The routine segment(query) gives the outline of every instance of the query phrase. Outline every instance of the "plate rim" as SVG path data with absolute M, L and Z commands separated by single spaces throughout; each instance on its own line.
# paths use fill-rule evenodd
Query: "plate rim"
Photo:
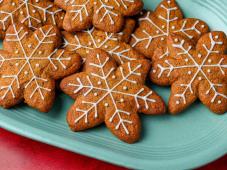
M 25 124 L 17 121 L 8 117 L 3 114 L 0 114 L 1 119 L 0 120 L 0 127 L 12 132 L 39 142 L 43 143 L 72 152 L 76 153 L 90 157 L 107 162 L 117 165 L 129 168 L 134 168 L 139 166 L 139 169 L 148 169 L 153 168 L 157 170 L 163 170 L 167 168 L 176 169 L 192 169 L 200 167 L 221 157 L 227 154 L 227 142 L 226 144 L 227 137 L 224 135 L 222 136 L 223 140 L 219 140 L 219 143 L 214 146 L 195 155 L 187 157 L 183 157 L 180 159 L 169 160 L 164 164 L 159 161 L 143 161 L 140 159 L 127 156 L 112 152 L 108 149 L 102 148 L 98 146 L 93 145 L 89 145 L 78 140 L 79 141 L 72 140 L 74 145 L 68 143 L 64 144 L 64 140 L 59 136 L 55 134 L 49 133 L 43 130 Z M 11 121 L 9 125 L 7 119 Z M 34 133 L 34 131 L 40 132 L 42 133 Z M 99 154 L 97 154 L 97 150 L 100 150 Z M 18 123 L 20 126 L 20 128 L 17 128 Z M 26 133 L 22 132 L 26 130 Z M 132 161 L 126 161 L 130 159 Z
M 192 156 L 186 157 L 186 156 L 179 159 L 169 160 L 164 163 L 157 160 L 148 162 L 146 159 L 146 164 L 142 165 L 143 163 L 141 159 L 127 156 L 128 155 L 122 155 L 118 153 L 114 152 L 107 148 L 102 148 L 98 146 L 94 145 L 89 145 L 80 141 L 72 140 L 74 145 L 68 143 L 64 144 L 64 140 L 59 135 L 55 134 L 49 133 L 43 130 L 17 121 L 6 116 L 0 112 L 0 127 L 7 130 L 20 135 L 31 139 L 37 141 L 63 149 L 76 153 L 88 156 L 100 160 L 122 166 L 130 168 L 138 168 L 138 164 L 140 167 L 139 169 L 149 169 L 153 168 L 157 170 L 170 169 L 192 169 L 200 167 L 221 157 L 227 154 L 227 134 L 220 137 L 220 139 L 216 145 L 200 152 Z M 19 126 L 23 128 L 17 128 L 17 125 L 21 125 Z M 97 155 L 97 150 L 101 151 Z M 10 121 L 10 124 L 6 123 Z M 126 164 L 126 159 L 128 162 Z M 128 161 L 129 159 L 132 161 Z M 33 132 L 36 131 L 36 133 Z

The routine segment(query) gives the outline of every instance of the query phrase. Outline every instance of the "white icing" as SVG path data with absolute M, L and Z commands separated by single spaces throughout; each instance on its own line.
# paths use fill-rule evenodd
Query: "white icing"
M 10 10 L 4 10 L 0 9 L 0 14 L 4 14 L 4 16 L 0 18 L 0 23 L 2 26 L 3 30 L 6 30 L 9 22 L 12 23 L 16 23 L 18 17 L 17 14 L 18 13 L 24 17 L 20 22 L 23 23 L 28 23 L 28 26 L 33 29 L 37 29 L 36 25 L 40 23 L 44 22 L 47 20 L 47 16 L 50 16 L 51 18 L 52 24 L 56 25 L 55 15 L 56 15 L 63 10 L 62 9 L 58 9 L 54 11 L 53 10 L 53 5 L 49 5 L 45 7 L 42 7 L 37 4 L 31 2 L 27 0 L 20 0 L 20 4 L 19 2 L 17 6 L 13 1 L 12 6 L 13 6 L 17 7 L 12 9 L 14 10 L 8 11 Z M 38 10 L 40 14 L 39 17 L 37 17 L 33 15 L 30 14 L 30 9 L 34 9 L 31 11 L 34 13 Z M 35 1 L 38 2 L 40 1 Z M 40 18 L 41 16 L 41 20 Z
M 119 122 L 115 126 L 116 130 L 122 127 L 127 135 L 129 133 L 126 124 L 132 124 L 132 121 L 122 117 L 122 115 L 130 115 L 130 112 L 120 109 L 118 105 L 119 100 L 115 98 L 116 95 L 121 96 L 120 102 L 125 102 L 124 98 L 130 98 L 134 100 L 138 109 L 141 107 L 142 102 L 146 109 L 149 109 L 149 103 L 157 102 L 152 98 L 152 91 L 146 92 L 144 88 L 139 89 L 134 93 L 117 88 L 123 84 L 123 83 L 127 82 L 134 86 L 138 82 L 131 80 L 131 76 L 141 76 L 139 69 L 143 66 L 140 64 L 136 64 L 138 65 L 132 67 L 130 62 L 127 66 L 127 69 L 120 67 L 120 71 L 121 77 L 114 82 L 116 83 L 109 83 L 109 79 L 112 79 L 116 68 L 111 68 L 106 71 L 104 71 L 108 69 L 104 69 L 110 60 L 109 58 L 102 59 L 97 53 L 96 60 L 99 62 L 94 63 L 90 63 L 90 65 L 98 69 L 98 73 L 91 73 L 85 77 L 87 83 L 83 83 L 80 78 L 76 78 L 75 83 L 69 83 L 68 85 L 75 88 L 74 93 L 77 93 L 84 89 L 86 89 L 84 96 L 88 95 L 94 91 L 101 91 L 99 98 L 92 101 L 93 102 L 87 101 L 84 97 L 83 103 L 87 105 L 86 109 L 82 109 L 76 108 L 77 112 L 84 113 L 75 119 L 75 125 L 80 121 L 84 119 L 85 123 L 89 123 L 88 120 L 88 116 L 93 110 L 95 113 L 95 117 L 98 117 L 98 108 L 100 103 L 104 103 L 108 97 L 110 103 L 103 104 L 107 107 L 111 104 L 114 112 L 109 120 L 111 123 L 115 119 Z M 98 85 L 98 87 L 94 81 L 93 83 L 94 79 L 99 79 L 103 81 L 102 86 Z
M 61 67 L 66 68 L 62 61 L 67 61 L 71 59 L 69 58 L 62 58 L 63 56 L 64 50 L 63 52 L 59 54 L 57 58 L 51 58 L 56 54 L 57 50 L 57 49 L 48 56 L 36 57 L 35 54 L 38 49 L 44 44 L 50 44 L 54 42 L 47 40 L 56 35 L 51 33 L 54 27 L 50 27 L 46 32 L 41 28 L 39 28 L 41 35 L 36 35 L 34 36 L 36 41 L 35 45 L 31 52 L 27 52 L 25 49 L 24 45 L 24 41 L 26 41 L 26 35 L 29 33 L 24 31 L 23 27 L 20 27 L 18 30 L 14 24 L 13 25 L 14 33 L 10 34 L 6 34 L 6 36 L 5 41 L 10 42 L 14 42 L 18 44 L 18 48 L 21 52 L 19 56 L 18 57 L 4 58 L 4 56 L 0 56 L 0 63 L 1 63 L 0 67 L 5 63 L 16 62 L 16 66 L 20 68 L 19 69 L 17 73 L 13 75 L 4 75 L 4 73 L 2 77 L 3 79 L 7 79 L 11 82 L 9 84 L 4 86 L 0 86 L 0 90 L 5 90 L 5 92 L 1 97 L 3 100 L 7 95 L 11 94 L 14 99 L 15 97 L 15 93 L 13 87 L 13 86 L 16 82 L 16 88 L 20 89 L 20 80 L 19 78 L 20 74 L 24 74 L 28 76 L 28 74 L 30 79 L 25 86 L 25 88 L 27 88 L 33 84 L 34 85 L 35 84 L 33 91 L 31 93 L 30 98 L 32 98 L 36 92 L 37 93 L 39 94 L 42 100 L 44 100 L 44 91 L 49 92 L 51 91 L 51 89 L 43 87 L 43 83 L 49 81 L 46 79 L 41 78 L 38 74 L 37 76 L 32 65 L 32 61 L 36 61 L 37 62 L 36 67 L 41 67 L 38 63 L 39 61 L 46 60 L 56 69 L 57 69 L 57 65 L 54 63 L 58 62 Z M 19 65 L 18 61 L 23 61 L 23 64 Z M 19 52 L 17 49 L 16 53 L 19 54 Z
M 123 103 L 124 101 L 123 97 L 122 99 L 121 97 L 120 102 Z
M 227 64 L 224 64 L 224 57 L 220 58 L 219 62 L 217 63 L 211 63 L 212 61 L 210 58 L 212 54 L 217 54 L 220 52 L 215 50 L 215 47 L 224 43 L 220 41 L 215 41 L 211 33 L 209 34 L 210 44 L 210 45 L 206 46 L 208 45 L 203 44 L 203 47 L 207 54 L 204 56 L 202 62 L 198 62 L 197 60 L 190 52 L 192 49 L 191 45 L 187 50 L 184 46 L 185 42 L 183 39 L 179 44 L 175 44 L 172 46 L 181 51 L 177 55 L 177 56 L 182 55 L 186 56 L 188 61 L 190 60 L 192 64 L 185 64 L 180 66 L 178 65 L 176 66 L 166 59 L 165 62 L 168 66 L 162 66 L 161 64 L 157 64 L 160 71 L 158 75 L 158 78 L 162 78 L 161 77 L 164 73 L 164 71 L 167 75 L 168 78 L 174 70 L 187 68 L 188 69 L 192 69 L 197 71 L 191 71 L 193 70 L 188 71 L 189 76 L 190 75 L 194 75 L 190 78 L 190 80 L 188 84 L 180 84 L 181 87 L 184 87 L 184 91 L 180 94 L 176 94 L 175 96 L 181 98 L 185 104 L 187 103 L 186 94 L 189 90 L 190 93 L 194 93 L 192 87 L 192 86 L 194 82 L 197 78 L 201 81 L 203 79 L 207 81 L 211 87 L 207 90 L 206 94 L 212 94 L 211 92 L 212 90 L 214 94 L 212 100 L 211 98 L 211 103 L 214 103 L 217 97 L 222 97 L 226 99 L 227 99 L 227 97 L 223 92 L 223 94 L 217 91 L 218 87 L 222 87 L 224 85 L 222 84 L 217 84 L 212 82 L 209 78 L 208 74 L 212 73 L 211 68 L 215 68 L 219 69 L 221 74 L 226 75 L 225 69 L 227 68 Z M 200 58 L 203 56 L 200 54 L 198 54 L 198 57 Z M 202 77 L 200 76 L 198 75 L 202 75 Z
M 124 85 L 123 90 L 128 90 L 128 88 L 129 87 L 125 86 Z
M 129 3 L 134 3 L 134 0 L 113 0 L 114 4 L 114 6 L 106 4 L 110 1 L 106 0 L 97 0 L 94 3 L 94 5 L 100 4 L 100 5 L 94 13 L 99 14 L 101 15 L 99 21 L 102 22 L 106 19 L 108 19 L 113 26 L 114 22 L 115 24 L 114 17 L 116 17 L 119 15 L 113 10 L 115 10 L 115 6 L 120 7 L 122 6 L 126 11 L 128 8 L 127 4 L 126 6 L 126 2 Z M 74 15 L 72 19 L 73 20 L 79 19 L 81 22 L 84 21 L 84 18 L 89 16 L 89 13 L 88 9 L 90 1 L 91 0 L 86 0 L 85 2 L 81 3 L 81 2 L 79 3 L 75 0 L 65 0 L 65 3 L 75 8 L 75 9 L 68 11 Z M 98 3 L 96 2 L 98 1 Z
M 83 13 L 88 17 L 89 15 L 87 7 L 90 1 L 91 0 L 88 0 L 82 4 L 76 4 L 75 1 L 72 1 L 70 2 L 72 6 L 73 7 L 77 9 L 73 10 L 68 11 L 73 14 L 75 15 L 73 17 L 72 20 L 76 20 L 78 17 L 81 23 L 82 22 L 84 17 L 83 18 Z
M 156 31 L 150 32 L 145 29 L 149 28 L 148 26 L 147 28 L 139 27 L 137 31 L 142 33 L 144 34 L 140 36 L 135 34 L 132 35 L 134 42 L 132 45 L 134 47 L 138 45 L 139 43 L 143 43 L 145 47 L 144 48 L 148 49 L 151 45 L 154 40 L 160 38 L 160 36 L 162 41 L 167 41 L 167 36 L 169 36 L 171 32 L 175 33 L 179 33 L 183 34 L 190 39 L 195 38 L 191 35 L 192 31 L 200 36 L 201 32 L 198 28 L 199 23 L 200 25 L 199 20 L 196 20 L 192 26 L 189 27 L 185 25 L 187 25 L 188 21 L 186 20 L 182 23 L 181 28 L 177 28 L 177 25 L 173 25 L 176 20 L 178 20 L 177 16 L 172 15 L 178 8 L 172 4 L 169 6 L 173 6 L 171 7 L 167 7 L 163 4 L 162 3 L 160 7 L 164 10 L 166 15 L 162 16 L 162 15 L 157 16 L 158 19 L 165 23 L 165 25 L 160 25 L 156 24 L 156 21 L 152 19 L 152 15 L 151 12 L 147 12 L 147 14 L 144 18 L 140 18 L 139 21 L 141 22 L 145 22 L 155 29 L 156 29 Z M 167 46 L 166 49 L 163 55 L 159 56 L 160 59 L 169 55 L 169 50 Z
M 69 47 L 70 49 L 71 50 L 80 53 L 80 49 L 85 49 L 87 54 L 89 51 L 95 49 L 100 48 L 106 51 L 111 55 L 115 55 L 117 57 L 121 64 L 122 64 L 126 61 L 132 61 L 136 59 L 134 58 L 132 58 L 128 52 L 132 49 L 129 47 L 122 49 L 121 50 L 121 45 L 120 45 L 118 36 L 116 36 L 116 34 L 111 33 L 103 32 L 101 39 L 100 37 L 100 42 L 97 42 L 97 37 L 98 36 L 94 35 L 95 28 L 94 27 L 86 31 L 83 31 L 83 36 L 77 36 L 77 34 L 74 35 L 74 39 L 72 43 L 70 39 L 69 38 L 69 42 L 65 37 L 65 47 Z M 87 44 L 82 42 L 82 40 L 85 36 L 89 38 L 90 39 L 90 43 Z M 117 44 L 115 45 L 109 46 L 108 50 L 106 45 L 111 43 L 113 44 Z

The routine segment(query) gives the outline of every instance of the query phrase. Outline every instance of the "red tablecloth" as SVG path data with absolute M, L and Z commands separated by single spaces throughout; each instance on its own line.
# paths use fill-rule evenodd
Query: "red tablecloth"
M 113 165 L 97 160 L 84 156 L 76 154 L 41 143 L 19 136 L 4 130 L 0 128 L 0 170 L 86 170 L 96 170 L 96 169 L 100 170 L 104 169 L 109 170 L 124 170 L 125 168 L 120 167 Z M 199 170 L 227 170 L 227 155 L 217 161 L 206 166 Z

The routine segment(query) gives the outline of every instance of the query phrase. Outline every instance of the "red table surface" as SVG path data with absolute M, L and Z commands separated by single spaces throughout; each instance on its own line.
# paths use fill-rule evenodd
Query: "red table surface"
M 17 135 L 2 129 L 0 129 L 0 170 L 106 170 L 125 170 L 126 168 L 121 167 L 113 165 L 108 163 L 84 156 L 60 149 L 52 146 L 34 141 Z M 227 170 L 227 154 L 226 156 L 214 162 L 199 169 L 200 170 Z

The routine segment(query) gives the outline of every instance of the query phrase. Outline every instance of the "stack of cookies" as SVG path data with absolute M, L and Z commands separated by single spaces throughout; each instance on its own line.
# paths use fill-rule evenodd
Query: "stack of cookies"
M 0 105 L 5 108 L 10 108 L 23 101 L 32 107 L 42 112 L 48 112 L 52 108 L 56 95 L 56 87 L 60 79 L 60 89 L 76 101 L 69 109 L 67 115 L 67 121 L 72 131 L 80 131 L 95 127 L 105 122 L 110 131 L 121 140 L 128 143 L 134 143 L 140 138 L 141 124 L 139 113 L 143 113 L 147 115 L 164 115 L 167 111 L 174 115 L 183 111 L 198 99 L 212 111 L 220 115 L 227 111 L 227 57 L 225 53 L 227 49 L 227 39 L 225 33 L 220 31 L 210 32 L 207 24 L 199 19 L 191 18 L 184 18 L 181 10 L 174 0 L 163 0 L 154 11 L 143 11 L 143 0 L 12 0 L 1 0 L 0 5 L 0 37 L 3 41 L 3 48 L 0 52 Z M 172 86 L 167 110 L 163 99 L 145 83 L 147 79 L 160 86 Z

